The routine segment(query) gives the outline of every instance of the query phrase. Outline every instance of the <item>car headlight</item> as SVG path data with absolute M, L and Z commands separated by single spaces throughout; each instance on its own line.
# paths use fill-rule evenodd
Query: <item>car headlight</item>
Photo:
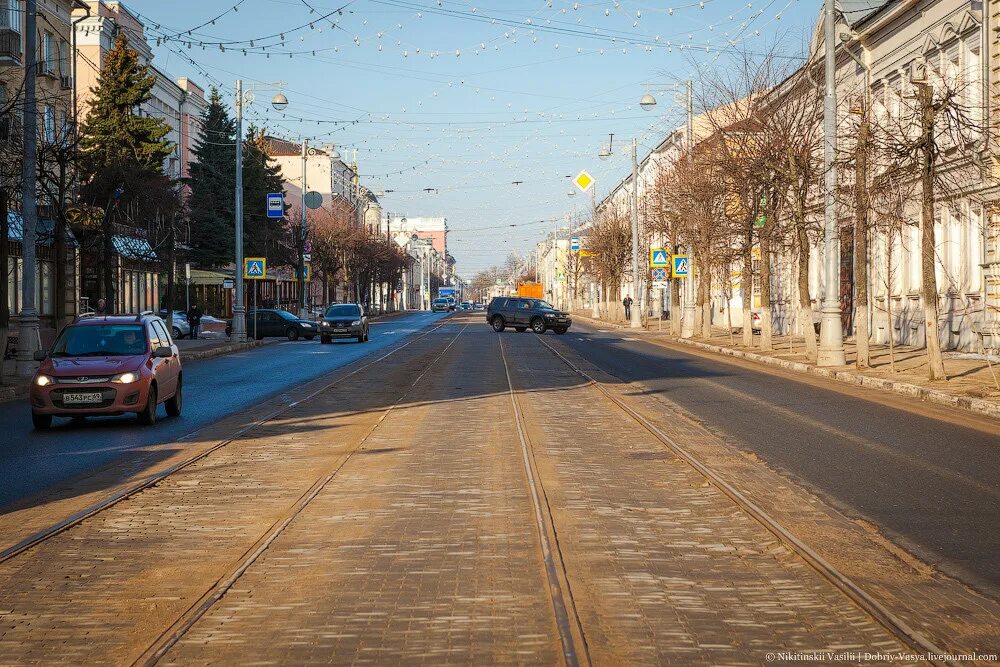
M 138 379 L 138 374 L 134 372 L 126 372 L 114 376 L 111 381 L 114 383 L 125 384 L 130 384 L 136 382 Z
M 326 321 L 323 321 L 321 324 L 321 325 L 326 327 L 330 326 L 330 323 Z
M 361 320 L 356 320 L 352 322 L 351 326 L 357 326 L 361 324 L 362 323 Z
M 46 386 L 52 384 L 54 381 L 52 377 L 45 375 L 38 375 L 35 379 L 35 384 L 38 386 Z
M 552 314 L 545 314 L 545 317 L 548 318 L 553 318 L 557 316 L 553 314 Z

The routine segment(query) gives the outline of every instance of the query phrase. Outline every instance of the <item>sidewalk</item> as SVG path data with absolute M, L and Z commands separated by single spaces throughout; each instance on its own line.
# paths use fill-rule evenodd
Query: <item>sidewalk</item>
M 669 334 L 669 321 L 664 321 L 659 331 L 659 321 L 651 320 L 643 330 L 628 330 L 635 333 L 720 354 L 832 379 L 849 384 L 884 390 L 938 404 L 965 409 L 981 415 L 1000 418 L 1000 392 L 983 355 L 953 352 L 944 352 L 945 368 L 949 379 L 945 382 L 928 381 L 926 354 L 923 349 L 900 345 L 895 347 L 895 372 L 891 371 L 888 345 L 871 345 L 871 368 L 861 371 L 855 368 L 856 346 L 853 340 L 844 341 L 848 366 L 829 368 L 819 368 L 806 357 L 803 338 L 795 337 L 790 341 L 788 336 L 773 336 L 773 351 L 763 352 L 758 348 L 760 336 L 754 336 L 755 348 L 744 348 L 739 335 L 733 335 L 734 345 L 727 331 L 716 328 L 708 341 L 700 338 L 682 339 Z M 575 312 L 573 317 L 604 327 L 628 329 L 627 323 L 592 319 L 587 313 Z M 995 362 L 993 370 L 1000 378 L 1000 366 Z

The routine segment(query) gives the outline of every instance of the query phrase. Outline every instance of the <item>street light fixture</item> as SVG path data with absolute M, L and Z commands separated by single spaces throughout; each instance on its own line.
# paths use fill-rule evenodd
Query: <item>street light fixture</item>
M 287 98 L 284 94 L 279 92 L 272 99 L 271 103 L 273 108 L 278 111 L 282 111 L 288 106 L 288 102 Z
M 654 96 L 648 93 L 646 93 L 641 99 L 639 104 L 641 108 L 647 111 L 652 110 L 656 106 L 657 102 Z

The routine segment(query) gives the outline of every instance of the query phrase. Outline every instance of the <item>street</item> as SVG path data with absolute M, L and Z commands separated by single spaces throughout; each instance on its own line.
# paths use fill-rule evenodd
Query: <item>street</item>
M 383 355 L 361 359 L 348 345 L 325 348 L 338 359 L 234 404 L 245 410 L 263 397 L 342 365 L 346 372 L 305 400 L 286 401 L 278 413 L 152 485 L 0 559 L 0 663 L 51 662 L 82 664 L 332 663 L 344 664 L 762 664 L 778 652 L 830 651 L 850 658 L 852 651 L 895 656 L 932 650 L 989 653 L 1000 637 L 995 564 L 996 472 L 984 463 L 998 435 L 913 414 L 872 400 L 636 340 L 622 330 L 604 332 L 579 324 L 565 336 L 492 331 L 478 314 L 440 316 L 416 315 L 381 325 Z M 217 361 L 259 369 L 266 356 L 314 360 L 318 344 L 268 346 Z M 0 517 L 5 534 L 18 522 L 59 524 L 61 506 L 40 495 L 28 506 Z M 883 526 L 901 547 L 849 532 L 854 516 Z M 974 590 L 928 566 L 909 567 L 926 553 L 980 590 Z M 964 448 L 954 462 L 933 452 L 935 437 Z M 213 396 L 211 361 L 201 363 L 202 396 Z M 739 465 L 710 453 L 713 447 L 743 457 Z M 120 477 L 137 477 L 128 463 L 115 463 Z M 905 455 L 896 434 L 905 424 L 908 440 Z M 883 480 L 890 456 L 900 474 Z M 60 498 L 82 480 L 60 484 Z M 872 414 L 862 427 L 852 415 Z
M 87 420 L 83 425 L 61 419 L 50 432 L 38 433 L 32 429 L 29 406 L 26 401 L 0 403 L 0 421 L 8 445 L 0 449 L 0 508 L 24 500 L 48 487 L 96 470 L 110 463 L 122 465 L 148 446 L 181 440 L 198 429 L 229 415 L 248 412 L 263 399 L 284 392 L 293 392 L 302 384 L 372 353 L 384 350 L 417 329 L 437 320 L 438 315 L 414 313 L 373 325 L 370 343 L 362 345 L 342 341 L 326 347 L 317 341 L 282 342 L 236 354 L 185 364 L 185 409 L 181 418 L 166 418 L 161 407 L 161 419 L 151 428 L 136 427 L 134 415 Z

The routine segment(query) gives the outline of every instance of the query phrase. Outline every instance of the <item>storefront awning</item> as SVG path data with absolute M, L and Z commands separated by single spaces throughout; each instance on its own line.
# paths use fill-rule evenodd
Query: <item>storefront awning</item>
M 50 247 L 54 245 L 55 237 L 55 222 L 50 219 L 40 219 L 36 229 L 37 239 L 36 243 L 41 246 Z M 8 240 L 22 242 L 24 234 L 23 218 L 20 213 L 13 211 L 8 211 Z M 67 247 L 78 247 L 78 243 L 71 230 L 66 228 L 66 237 Z

